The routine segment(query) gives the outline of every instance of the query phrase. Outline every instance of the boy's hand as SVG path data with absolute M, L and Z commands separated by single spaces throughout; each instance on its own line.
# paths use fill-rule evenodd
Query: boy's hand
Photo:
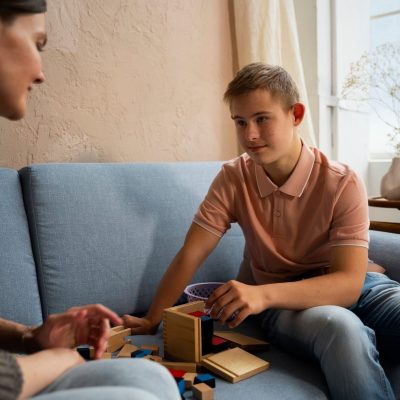
M 155 334 L 157 330 L 159 324 L 153 322 L 149 319 L 145 317 L 141 318 L 128 315 L 123 315 L 122 320 L 123 318 L 123 324 L 125 328 L 131 328 L 133 335 L 138 334 L 140 335 L 145 334 Z
M 207 301 L 206 303 L 206 307 L 211 309 L 211 317 L 218 320 L 223 325 L 232 315 L 236 313 L 235 318 L 227 324 L 231 328 L 238 326 L 247 316 L 260 313 L 267 308 L 264 300 L 265 296 L 262 286 L 253 285 L 249 285 L 233 280 L 231 280 L 214 291 Z

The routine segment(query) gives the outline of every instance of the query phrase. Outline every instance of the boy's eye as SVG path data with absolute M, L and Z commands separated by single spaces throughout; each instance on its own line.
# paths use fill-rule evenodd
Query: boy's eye
M 237 126 L 238 126 L 242 127 L 246 125 L 246 122 L 243 120 L 235 120 Z
M 268 117 L 262 116 L 260 117 L 258 117 L 256 121 L 258 124 L 262 124 L 267 122 L 268 121 Z

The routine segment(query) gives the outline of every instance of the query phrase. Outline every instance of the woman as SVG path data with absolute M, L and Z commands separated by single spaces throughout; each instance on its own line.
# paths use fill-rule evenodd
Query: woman
M 34 353 L 27 356 L 18 357 L 0 350 L 0 398 L 4 400 L 30 397 L 40 393 L 35 399 L 49 400 L 78 398 L 93 399 L 180 399 L 179 393 L 173 378 L 165 368 L 151 361 L 130 359 L 85 362 L 73 348 L 80 344 L 92 344 L 95 348 L 95 357 L 100 359 L 106 345 L 110 321 L 119 325 L 123 321 L 112 311 L 101 305 L 90 305 L 70 309 L 65 313 L 50 316 L 41 327 L 31 328 L 0 318 L 0 348 L 15 352 Z M 34 86 L 44 81 L 40 53 L 47 41 L 44 13 L 46 9 L 46 0 L 0 0 L 0 115 L 12 120 L 17 120 L 25 116 L 27 96 Z

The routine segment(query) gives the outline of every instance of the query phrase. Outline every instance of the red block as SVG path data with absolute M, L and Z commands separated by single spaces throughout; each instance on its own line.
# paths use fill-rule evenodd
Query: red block
M 207 314 L 203 312 L 199 311 L 196 311 L 188 314 L 196 317 L 208 316 L 207 315 Z
M 224 339 L 219 337 L 213 336 L 212 340 L 212 344 L 215 345 L 220 345 L 227 342 L 228 341 Z
M 187 371 L 171 369 L 169 369 L 170 372 L 174 378 L 181 378 L 185 375 Z

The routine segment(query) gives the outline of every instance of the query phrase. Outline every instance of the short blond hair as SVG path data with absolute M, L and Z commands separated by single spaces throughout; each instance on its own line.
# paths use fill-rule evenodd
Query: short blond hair
M 233 100 L 239 96 L 258 89 L 264 89 L 271 93 L 272 97 L 278 97 L 288 109 L 298 102 L 300 98 L 297 86 L 293 79 L 285 69 L 279 66 L 257 62 L 248 65 L 239 70 L 233 80 L 230 82 L 224 95 L 224 101 L 231 106 Z

